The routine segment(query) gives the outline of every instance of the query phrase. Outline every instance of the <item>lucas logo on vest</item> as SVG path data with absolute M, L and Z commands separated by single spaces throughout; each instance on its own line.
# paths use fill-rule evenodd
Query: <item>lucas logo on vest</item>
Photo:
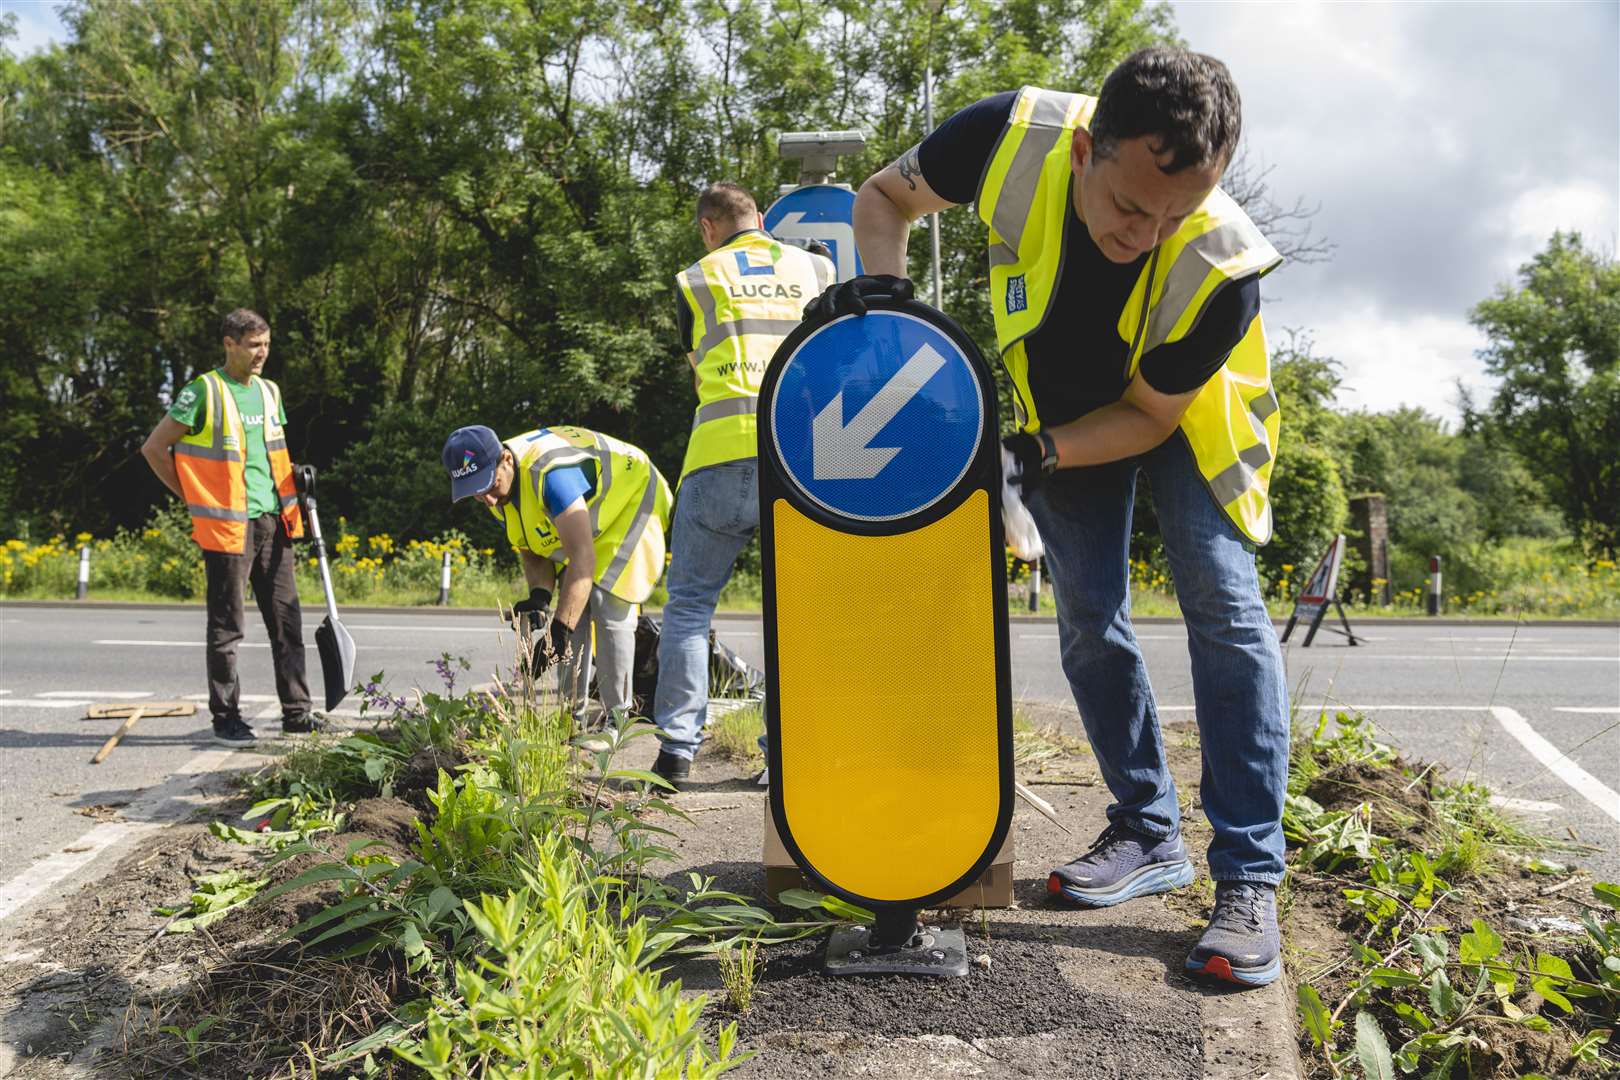
M 728 293 L 733 298 L 772 298 L 803 299 L 803 290 L 800 284 L 761 283 L 755 284 L 740 284 L 728 285 Z
M 1010 314 L 1021 312 L 1027 309 L 1027 298 L 1025 280 L 1025 276 L 1021 274 L 1009 278 L 1007 285 L 1006 302 L 1006 311 Z

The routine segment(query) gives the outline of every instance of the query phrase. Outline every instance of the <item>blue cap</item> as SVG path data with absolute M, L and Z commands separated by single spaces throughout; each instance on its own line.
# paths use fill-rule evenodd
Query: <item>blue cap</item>
M 502 443 L 491 428 L 475 425 L 460 428 L 450 434 L 443 448 L 442 462 L 450 476 L 453 502 L 485 492 L 492 485 L 503 450 Z

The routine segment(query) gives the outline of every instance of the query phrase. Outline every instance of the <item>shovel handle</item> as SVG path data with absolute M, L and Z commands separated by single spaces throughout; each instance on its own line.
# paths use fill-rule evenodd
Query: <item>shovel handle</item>
M 106 741 L 93 757 L 90 764 L 101 764 L 118 743 L 133 727 L 143 714 L 143 709 L 137 706 L 119 727 Z

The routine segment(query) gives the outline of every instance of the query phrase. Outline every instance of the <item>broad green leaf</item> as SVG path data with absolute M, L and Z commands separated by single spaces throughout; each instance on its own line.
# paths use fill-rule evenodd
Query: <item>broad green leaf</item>
M 1544 953 L 1539 953 L 1536 957 L 1535 967 L 1537 971 L 1545 975 L 1555 976 L 1562 979 L 1574 979 L 1573 973 L 1567 961 L 1557 955 Z
M 1433 1023 L 1421 1010 L 1410 1004 L 1403 1002 L 1395 1002 L 1392 1007 L 1396 1014 L 1405 1020 L 1416 1031 L 1420 1033 L 1432 1030 Z
M 1296 997 L 1301 1021 L 1315 1044 L 1320 1047 L 1330 1045 L 1332 1037 L 1330 1016 L 1315 988 L 1307 984 L 1302 984 L 1297 988 Z
M 1429 984 L 1429 1002 L 1437 1019 L 1447 1020 L 1459 1014 L 1462 1009 L 1462 1001 L 1442 969 L 1435 971 Z
M 1420 976 L 1391 967 L 1377 967 L 1371 969 L 1366 973 L 1365 977 L 1371 984 L 1382 987 L 1398 987 L 1413 986 L 1421 984 L 1423 980 Z
M 1425 975 L 1432 969 L 1443 967 L 1448 955 L 1448 944 L 1445 938 L 1438 934 L 1414 934 L 1411 938 L 1412 946 L 1422 959 Z
M 1595 897 L 1613 909 L 1620 911 L 1620 885 L 1604 882 L 1594 883 L 1592 889 Z
M 1459 946 L 1459 956 L 1462 963 L 1467 965 L 1480 964 L 1496 958 L 1499 954 L 1502 947 L 1502 939 L 1480 919 L 1474 919 L 1472 922 L 1473 932 L 1461 935 Z
M 1356 1053 L 1367 1080 L 1395 1080 L 1395 1068 L 1387 1039 L 1373 1016 L 1365 1011 L 1359 1011 L 1356 1018 Z

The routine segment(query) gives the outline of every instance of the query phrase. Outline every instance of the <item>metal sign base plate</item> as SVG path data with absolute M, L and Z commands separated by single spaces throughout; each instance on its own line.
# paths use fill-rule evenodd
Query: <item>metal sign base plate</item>
M 831 975 L 891 974 L 951 977 L 966 977 L 969 967 L 963 930 L 926 927 L 906 947 L 880 952 L 873 952 L 869 946 L 870 929 L 865 926 L 836 928 L 828 944 L 822 972 Z

